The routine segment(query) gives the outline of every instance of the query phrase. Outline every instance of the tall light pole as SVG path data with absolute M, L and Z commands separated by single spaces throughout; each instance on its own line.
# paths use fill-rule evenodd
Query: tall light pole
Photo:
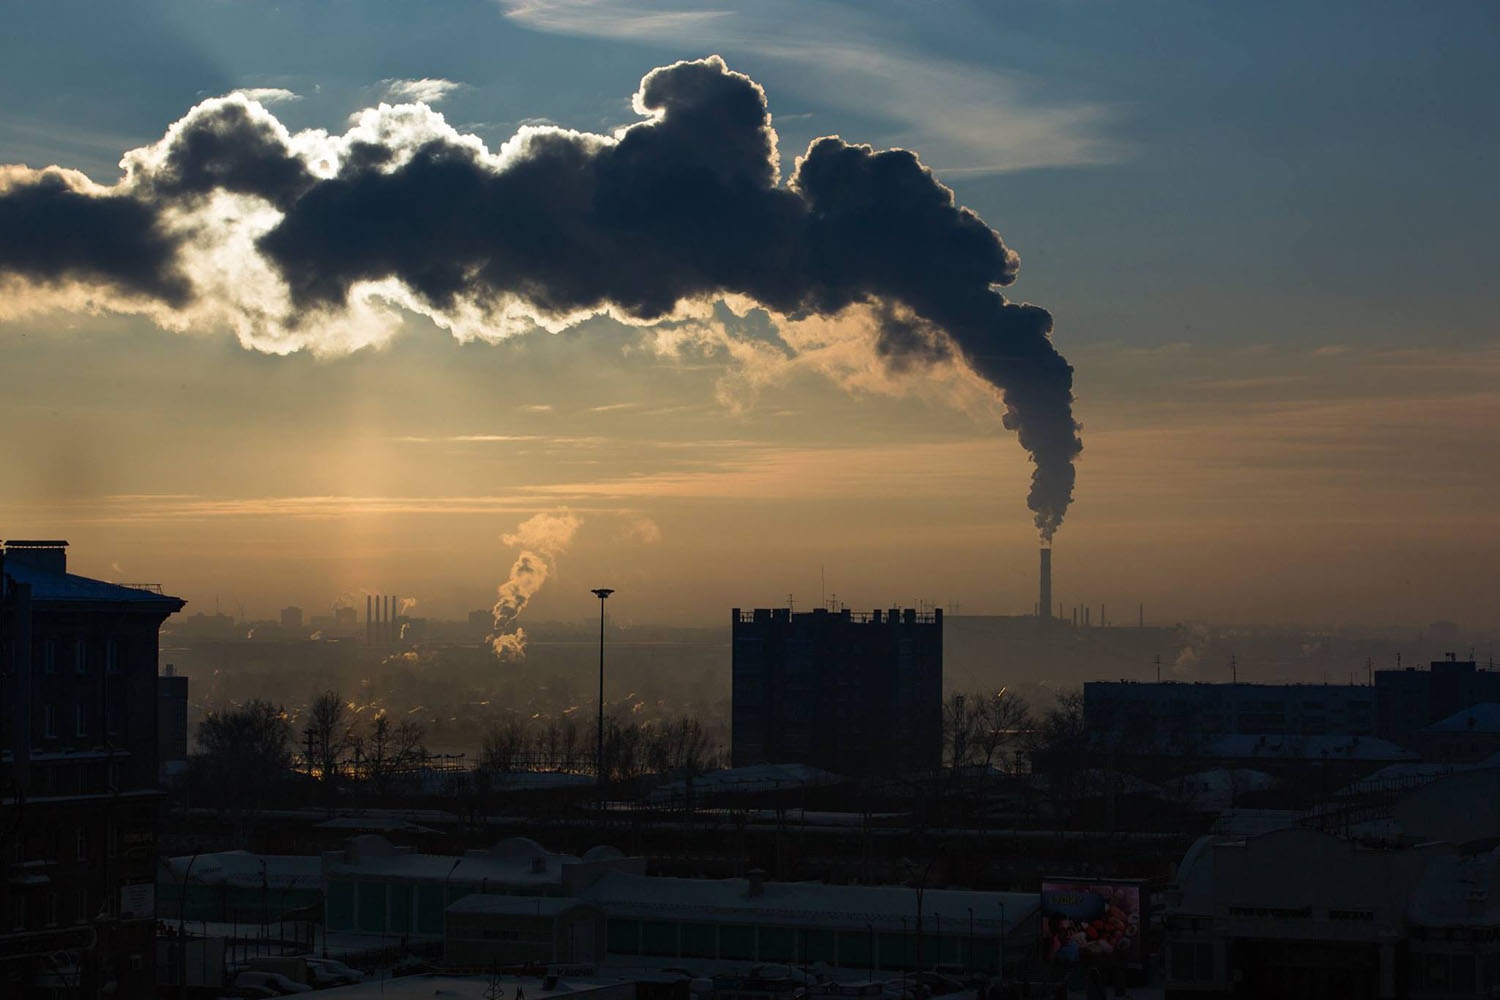
M 179 977 L 178 982 L 178 997 L 186 996 L 186 978 L 187 962 L 185 946 L 185 909 L 188 884 L 192 868 L 199 856 L 201 850 L 196 847 L 185 869 L 179 893 L 179 912 L 177 940 Z
M 598 697 L 598 706 L 596 736 L 596 787 L 602 789 L 604 781 L 603 761 L 604 743 L 604 652 L 605 630 L 605 601 L 615 590 L 608 588 L 596 588 L 591 592 L 599 598 L 600 604 Z

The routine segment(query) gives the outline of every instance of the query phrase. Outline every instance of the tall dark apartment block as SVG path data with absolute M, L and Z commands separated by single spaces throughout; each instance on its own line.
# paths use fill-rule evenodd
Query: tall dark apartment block
M 848 610 L 794 613 L 789 609 L 732 610 L 733 646 L 732 760 L 735 767 L 761 763 L 802 763 L 848 776 L 887 775 L 939 767 L 941 757 L 942 611 L 920 612 L 910 609 L 853 613 Z
M 0 550 L 0 861 L 7 877 L 0 881 L 0 996 L 89 996 L 146 997 L 154 995 L 154 887 L 156 866 L 158 654 L 158 626 L 185 603 L 151 585 L 115 585 L 66 572 L 66 541 L 7 541 Z

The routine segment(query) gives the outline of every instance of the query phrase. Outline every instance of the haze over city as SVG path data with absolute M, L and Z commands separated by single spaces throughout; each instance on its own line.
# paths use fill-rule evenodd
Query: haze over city
M 543 545 L 549 573 L 522 620 L 586 619 L 598 610 L 588 588 L 609 585 L 617 621 L 715 624 L 734 606 L 935 604 L 972 614 L 1034 611 L 1038 518 L 1063 517 L 1055 539 L 1056 600 L 1118 607 L 1120 619 L 1228 621 L 1493 624 L 1500 532 L 1493 516 L 1500 403 L 1489 245 L 1500 216 L 1494 181 L 1495 14 L 1489 5 L 1080 6 L 900 3 L 718 6 L 514 1 L 433 6 L 284 4 L 29 5 L 8 12 L 0 81 L 0 206 L 43 183 L 34 172 L 56 164 L 77 192 L 145 182 L 170 211 L 233 215 L 244 202 L 171 192 L 148 151 L 194 108 L 236 108 L 307 150 L 346 135 L 370 108 L 362 126 L 388 139 L 405 128 L 499 156 L 522 127 L 612 137 L 647 118 L 630 101 L 652 69 L 720 55 L 723 79 L 753 81 L 766 95 L 781 194 L 815 138 L 909 150 L 1020 259 L 1002 294 L 1052 314 L 1051 343 L 1070 366 L 1082 446 L 1073 498 L 1027 506 L 1034 467 L 994 389 L 924 317 L 881 312 L 900 296 L 818 280 L 790 291 L 762 277 L 638 309 L 552 295 L 547 316 L 466 310 L 396 267 L 407 286 L 331 311 L 316 298 L 314 263 L 280 245 L 280 269 L 245 270 L 213 239 L 182 244 L 195 296 L 36 256 L 20 210 L 0 209 L 0 364 L 3 368 L 0 516 L 9 537 L 69 538 L 76 572 L 122 582 L 159 581 L 198 611 L 269 617 L 287 603 L 315 612 L 374 591 L 416 599 L 418 613 L 451 618 L 494 603 L 534 523 L 568 524 Z M 264 233 L 291 204 L 263 200 L 240 221 Z M 741 231 L 725 228 L 720 246 L 755 249 Z M 418 260 L 453 248 L 415 247 Z

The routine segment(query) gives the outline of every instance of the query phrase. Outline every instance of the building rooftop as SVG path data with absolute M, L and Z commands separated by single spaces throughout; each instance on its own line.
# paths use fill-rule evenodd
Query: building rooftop
M 892 931 L 915 926 L 918 892 L 910 886 L 859 886 L 801 882 L 763 882 L 754 896 L 748 879 L 692 879 L 609 872 L 579 894 L 581 898 L 621 917 L 665 917 L 726 923 L 778 923 Z M 1004 893 L 928 888 L 922 894 L 922 912 L 935 931 L 939 921 L 955 928 L 973 926 L 992 935 L 1004 920 L 1005 933 L 1034 918 L 1039 906 L 1038 893 Z
M 263 885 L 275 888 L 318 889 L 322 884 L 321 862 L 317 856 L 283 855 L 259 855 L 244 851 L 228 851 L 176 857 L 161 860 L 158 879 L 180 884 L 185 873 L 191 882 L 197 884 L 220 884 L 243 888 L 259 888 Z
M 19 583 L 31 585 L 33 602 L 91 604 L 106 603 L 117 604 L 126 603 L 148 606 L 169 613 L 182 609 L 186 602 L 179 598 L 164 594 L 156 584 L 125 585 L 106 582 L 66 572 L 65 542 L 36 542 L 11 540 L 4 543 L 4 573 Z
M 1423 735 L 1471 734 L 1495 735 L 1500 734 L 1500 703 L 1492 702 L 1485 702 L 1473 705 L 1418 730 L 1416 732 Z

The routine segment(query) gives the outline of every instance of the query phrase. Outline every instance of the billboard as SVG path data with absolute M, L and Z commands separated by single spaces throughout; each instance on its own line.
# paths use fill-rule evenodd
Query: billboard
M 1132 967 L 1143 967 L 1145 954 L 1142 944 L 1142 892 L 1140 882 L 1047 880 L 1041 886 L 1041 942 L 1044 959 L 1055 962 Z

